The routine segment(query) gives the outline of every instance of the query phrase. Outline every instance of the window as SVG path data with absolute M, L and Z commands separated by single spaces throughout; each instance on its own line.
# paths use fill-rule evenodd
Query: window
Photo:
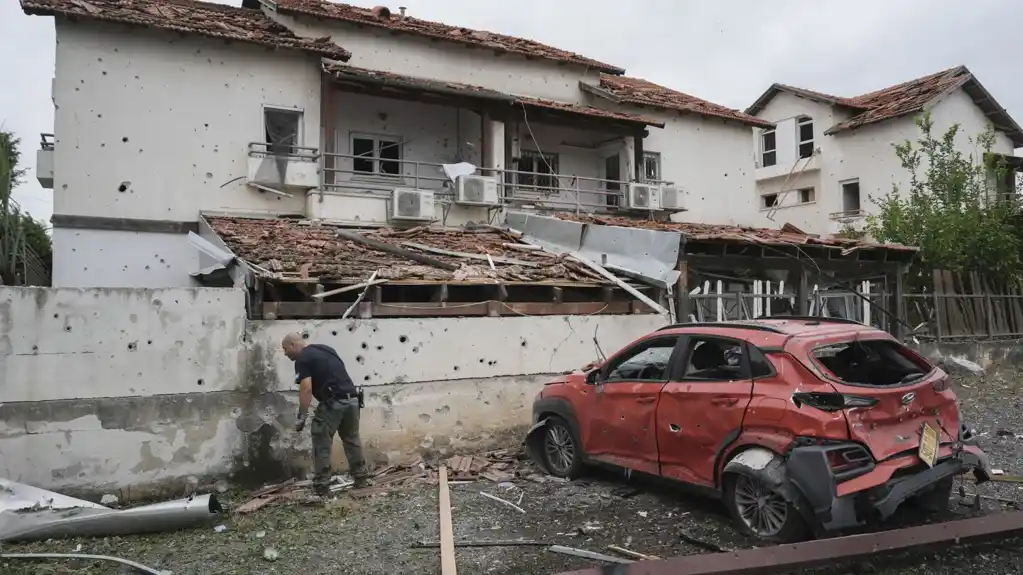
M 353 170 L 358 173 L 373 174 L 388 176 L 397 176 L 401 174 L 401 160 L 402 144 L 400 138 L 393 136 L 382 136 L 358 134 L 351 137 L 351 154 L 356 157 L 353 161 Z
M 668 369 L 670 358 L 678 340 L 677 336 L 654 339 L 640 344 L 636 347 L 628 351 L 620 358 L 616 358 L 606 378 L 606 382 L 621 381 L 666 381 L 668 377 Z
M 799 199 L 799 203 L 803 204 L 812 203 L 815 201 L 815 189 L 811 187 L 798 190 Z
M 303 114 L 301 110 L 266 107 L 263 110 L 264 120 L 264 140 L 267 145 L 266 149 L 268 153 L 278 155 L 287 155 L 299 153 L 295 146 L 302 146 L 302 123 Z
M 560 186 L 556 175 L 558 171 L 558 154 L 542 153 L 536 151 L 522 150 L 518 165 L 518 171 L 531 173 L 518 173 L 518 186 L 524 187 L 524 192 L 537 191 L 548 193 L 556 191 Z
M 922 378 L 934 369 L 924 359 L 897 342 L 889 340 L 857 340 L 815 348 L 812 353 L 813 359 L 843 382 L 884 386 L 910 382 Z
M 773 365 L 764 353 L 757 347 L 751 344 L 746 344 L 749 351 L 749 359 L 751 374 L 752 378 L 770 377 L 776 373 Z
M 660 153 L 654 152 L 645 152 L 643 157 L 644 167 L 643 173 L 645 181 L 661 181 L 661 157 Z
M 810 158 L 814 152 L 814 143 L 813 122 L 812 118 L 804 117 L 799 119 L 797 126 L 798 134 L 798 153 L 800 159 Z
M 852 212 L 861 210 L 860 191 L 859 180 L 853 180 L 841 183 L 842 193 L 842 208 L 843 212 Z
M 619 206 L 620 200 L 621 185 L 619 182 L 621 174 L 621 166 L 619 156 L 620 155 L 616 154 L 605 158 L 605 168 L 604 172 L 605 184 L 605 192 L 615 192 L 605 195 L 606 204 L 608 208 L 615 208 Z
M 690 337 L 688 358 L 684 378 L 691 379 L 721 381 L 728 381 L 744 379 L 742 361 L 742 344 L 737 341 L 711 337 Z
M 766 194 L 761 196 L 761 209 L 767 209 L 779 206 L 779 196 L 775 193 L 770 194 Z
M 774 166 L 776 163 L 776 133 L 774 129 L 770 129 L 762 132 L 761 135 L 761 152 L 762 156 L 761 161 L 761 167 L 765 167 Z

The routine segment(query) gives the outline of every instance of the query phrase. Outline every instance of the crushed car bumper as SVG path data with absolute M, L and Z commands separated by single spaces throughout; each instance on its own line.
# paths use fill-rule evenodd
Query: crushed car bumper
M 834 474 L 827 460 L 828 447 L 818 446 L 792 449 L 786 461 L 787 480 L 802 494 L 805 505 L 804 515 L 818 533 L 823 533 L 858 526 L 872 520 L 884 520 L 891 516 L 902 503 L 911 498 L 928 492 L 949 478 L 972 470 L 979 481 L 986 481 L 990 476 L 990 466 L 986 455 L 978 447 L 967 445 L 954 454 L 949 446 L 943 446 L 942 455 L 934 466 L 913 472 L 922 463 L 912 455 L 894 458 L 857 471 L 858 475 L 851 477 Z

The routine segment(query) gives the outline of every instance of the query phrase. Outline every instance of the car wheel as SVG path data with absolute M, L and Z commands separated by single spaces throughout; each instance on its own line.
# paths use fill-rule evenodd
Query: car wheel
M 726 478 L 724 494 L 725 503 L 734 522 L 745 535 L 775 543 L 787 543 L 805 539 L 807 535 L 806 524 L 796 508 L 763 479 L 751 473 L 736 472 L 729 474 Z
M 553 476 L 574 479 L 581 475 L 583 467 L 583 459 L 580 444 L 568 423 L 560 417 L 553 416 L 548 419 L 544 434 L 542 446 L 542 452 L 547 469 Z

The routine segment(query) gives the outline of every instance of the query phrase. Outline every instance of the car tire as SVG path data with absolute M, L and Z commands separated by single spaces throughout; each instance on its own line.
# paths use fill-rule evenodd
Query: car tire
M 551 416 L 547 420 L 541 444 L 541 453 L 548 471 L 553 476 L 562 478 L 575 479 L 582 475 L 584 464 L 581 443 L 572 427 L 563 418 L 556 416 Z
M 740 532 L 747 536 L 771 543 L 791 543 L 806 540 L 810 533 L 805 521 L 793 504 L 771 487 L 769 483 L 753 470 L 738 469 L 725 475 L 723 483 L 723 499 L 731 517 Z M 751 510 L 753 499 L 766 498 L 765 502 L 756 510 Z

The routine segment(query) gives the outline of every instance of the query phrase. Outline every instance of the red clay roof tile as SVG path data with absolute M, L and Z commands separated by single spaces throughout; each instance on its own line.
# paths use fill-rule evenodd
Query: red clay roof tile
M 155 28 L 255 44 L 272 48 L 300 50 L 332 59 L 347 61 L 351 54 L 327 38 L 314 39 L 297 37 L 290 30 L 270 20 L 260 11 L 189 0 L 21 0 L 21 7 L 27 15 L 57 15 Z
M 623 103 L 675 110 L 740 122 L 755 127 L 773 127 L 772 123 L 736 110 L 730 109 L 690 95 L 638 78 L 601 74 L 600 88 L 608 92 Z
M 305 15 L 402 32 L 508 53 L 589 67 L 597 70 L 615 74 L 625 73 L 623 69 L 573 53 L 530 40 L 485 31 L 475 30 L 429 21 L 388 12 L 387 16 L 374 14 L 374 10 L 325 0 L 271 0 L 279 13 Z

